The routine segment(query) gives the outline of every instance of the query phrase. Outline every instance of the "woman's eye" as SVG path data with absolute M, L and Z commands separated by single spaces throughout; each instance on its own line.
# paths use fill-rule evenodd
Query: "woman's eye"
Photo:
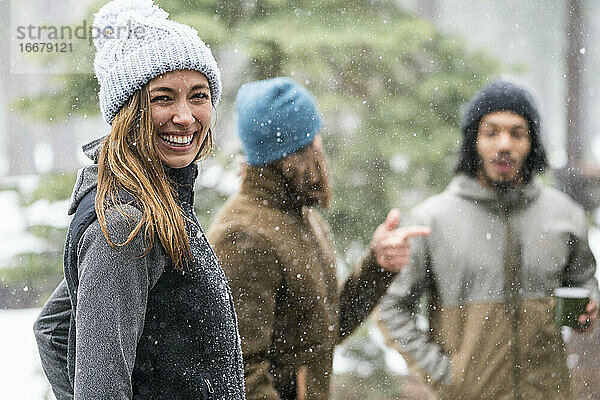
M 171 99 L 168 96 L 164 95 L 160 95 L 160 96 L 153 97 L 151 100 L 151 102 L 162 101 L 167 101 Z
M 208 99 L 209 97 L 207 93 L 199 92 L 201 93 L 197 93 L 192 96 L 192 99 Z

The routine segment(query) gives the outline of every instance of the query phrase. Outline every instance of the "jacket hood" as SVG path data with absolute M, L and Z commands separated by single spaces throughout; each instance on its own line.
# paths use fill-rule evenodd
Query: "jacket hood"
M 98 166 L 97 164 L 103 141 L 106 136 L 94 140 L 82 146 L 83 152 L 94 163 L 80 169 L 77 174 L 77 177 L 71 197 L 68 213 L 70 215 L 74 214 L 80 202 L 85 195 L 97 186 L 98 178 Z
M 541 189 L 541 184 L 535 179 L 523 186 L 518 186 L 506 191 L 500 191 L 483 187 L 477 179 L 463 175 L 457 175 L 451 182 L 448 189 L 451 193 L 466 200 L 485 205 L 491 209 L 498 210 L 502 208 L 509 209 L 513 209 L 525 207 L 539 196 Z

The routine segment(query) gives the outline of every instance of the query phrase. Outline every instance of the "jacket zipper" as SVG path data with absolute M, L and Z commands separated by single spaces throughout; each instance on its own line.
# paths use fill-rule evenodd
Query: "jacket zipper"
M 506 228 L 506 246 L 504 263 L 505 283 L 505 300 L 507 305 L 507 309 L 511 322 L 511 344 L 509 347 L 511 351 L 513 360 L 512 367 L 514 400 L 522 400 L 521 387 L 521 378 L 519 360 L 520 356 L 519 349 L 519 313 L 520 309 L 519 286 L 521 271 L 521 247 L 516 237 L 512 226 L 509 209 L 506 204 L 501 204 Z
M 196 234 L 192 236 L 192 231 L 190 231 L 190 237 L 194 236 L 205 241 L 212 255 L 219 265 L 217 257 L 212 247 L 205 236 L 192 205 L 190 205 L 188 211 L 192 217 L 190 220 L 197 230 Z M 229 285 L 227 283 L 227 291 L 230 310 L 234 318 L 234 323 L 236 334 L 236 342 L 240 342 L 239 331 L 239 327 L 234 305 L 233 299 Z M 237 362 L 238 367 L 243 365 L 243 357 L 239 350 L 239 347 L 236 345 L 235 357 Z M 203 378 L 206 384 L 208 392 L 208 399 L 212 398 L 214 391 L 209 379 Z M 238 382 L 244 385 L 243 372 L 243 367 L 241 373 L 237 374 L 236 375 Z M 239 379 L 241 375 L 243 379 Z
M 214 390 L 209 380 L 205 378 L 205 380 L 204 378 L 206 384 L 209 395 L 209 396 L 213 394 L 214 392 Z
M 204 384 L 203 391 L 203 398 L 207 400 L 213 399 L 214 397 L 214 388 L 212 383 L 212 379 L 209 373 L 200 373 L 200 378 L 203 384 Z

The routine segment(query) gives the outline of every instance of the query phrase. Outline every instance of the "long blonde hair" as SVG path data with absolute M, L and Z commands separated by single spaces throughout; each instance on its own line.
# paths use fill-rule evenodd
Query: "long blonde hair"
M 175 268 L 183 271 L 187 261 L 191 262 L 193 258 L 187 234 L 182 210 L 176 201 L 177 193 L 166 174 L 153 140 L 155 128 L 151 117 L 150 98 L 147 84 L 136 91 L 115 117 L 112 124 L 112 131 L 103 144 L 98 162 L 98 187 L 95 204 L 95 208 L 102 231 L 110 246 L 115 248 L 129 244 L 143 228 L 145 248 L 140 257 L 146 254 L 153 248 L 156 234 L 170 258 Z M 119 199 L 119 189 L 125 190 L 135 198 L 142 214 L 141 220 L 137 223 L 124 243 L 114 243 L 109 236 L 105 212 L 112 207 L 116 207 L 120 214 L 133 223 L 134 219 L 123 210 L 122 203 L 123 199 Z M 212 134 L 210 128 L 195 160 L 200 160 L 210 153 L 212 146 Z

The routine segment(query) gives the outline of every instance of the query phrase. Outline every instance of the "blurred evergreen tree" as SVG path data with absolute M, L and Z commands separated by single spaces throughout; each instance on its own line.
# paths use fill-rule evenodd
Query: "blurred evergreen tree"
M 469 53 L 460 38 L 442 33 L 430 23 L 405 13 L 392 1 L 328 1 L 255 1 L 255 12 L 241 23 L 239 31 L 245 33 L 237 38 L 248 50 L 253 71 L 248 80 L 289 75 L 309 87 L 316 96 L 325 120 L 323 132 L 330 160 L 335 193 L 330 219 L 339 249 L 347 249 L 354 240 L 367 245 L 373 230 L 385 217 L 390 207 L 395 206 L 405 209 L 433 193 L 443 190 L 452 174 L 459 133 L 460 107 L 481 85 L 504 68 L 495 59 L 482 52 Z

